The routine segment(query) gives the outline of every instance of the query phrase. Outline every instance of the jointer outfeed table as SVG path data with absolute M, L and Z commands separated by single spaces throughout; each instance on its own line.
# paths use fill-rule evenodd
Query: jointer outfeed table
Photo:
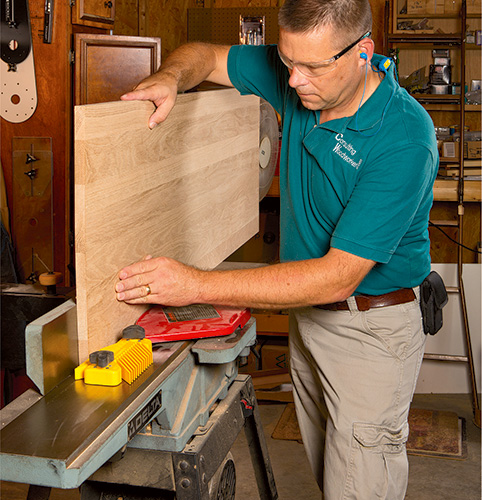
M 245 430 L 261 500 L 278 498 L 253 387 L 250 376 L 238 374 L 238 360 L 254 342 L 256 333 L 254 318 L 244 325 L 228 336 L 161 344 L 153 349 L 154 363 L 131 384 L 124 382 L 115 387 L 88 385 L 70 375 L 43 396 L 31 393 L 20 398 L 2 410 L 2 428 L 0 432 L 0 479 L 30 484 L 29 498 L 48 499 L 51 488 L 71 489 L 80 487 L 81 500 L 120 498 L 133 499 L 168 498 L 210 500 L 214 498 L 222 500 L 234 499 L 235 475 L 234 464 L 229 452 L 241 429 Z M 54 338 L 65 314 L 76 306 L 71 300 L 27 327 L 27 363 L 29 344 L 39 346 L 39 335 L 43 340 Z

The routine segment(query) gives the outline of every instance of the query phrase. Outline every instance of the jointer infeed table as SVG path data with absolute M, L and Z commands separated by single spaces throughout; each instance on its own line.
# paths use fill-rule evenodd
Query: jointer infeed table
M 118 387 L 88 385 L 69 376 L 42 395 L 26 394 L 2 410 L 2 429 L 0 433 L 0 479 L 30 484 L 30 498 L 48 498 L 51 488 L 71 489 L 80 487 L 82 500 L 109 498 L 139 499 L 156 498 L 199 499 L 234 499 L 234 465 L 228 452 L 241 430 L 245 430 L 261 499 L 277 499 L 277 493 L 251 378 L 247 375 L 238 375 L 238 360 L 255 341 L 255 319 L 251 319 L 229 336 L 161 344 L 154 349 L 154 363 L 130 385 L 123 381 Z M 71 300 L 27 326 L 27 366 L 46 369 L 49 364 L 47 343 L 68 334 L 66 317 L 75 313 L 75 303 Z M 38 356 L 39 345 L 43 345 L 44 360 L 30 359 Z

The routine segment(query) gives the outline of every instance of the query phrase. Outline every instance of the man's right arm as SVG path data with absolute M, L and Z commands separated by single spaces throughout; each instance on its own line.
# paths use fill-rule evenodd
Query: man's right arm
M 202 43 L 197 43 L 184 44 L 174 51 L 161 66 L 158 72 L 148 77 L 138 84 L 134 90 L 122 96 L 121 100 L 150 100 L 155 104 L 157 109 L 149 119 L 149 127 L 152 128 L 166 119 L 176 101 L 177 93 L 190 89 L 206 80 L 225 86 L 232 86 L 227 69 L 227 60 L 230 47 L 226 46 Z

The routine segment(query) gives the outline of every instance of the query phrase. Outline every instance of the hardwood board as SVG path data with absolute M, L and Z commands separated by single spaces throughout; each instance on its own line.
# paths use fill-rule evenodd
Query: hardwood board
M 179 95 L 177 103 L 167 120 L 152 131 L 147 128 L 148 117 L 153 110 L 153 104 L 146 102 L 117 102 L 80 106 L 75 108 L 75 192 L 77 299 L 80 360 L 86 358 L 90 352 L 115 342 L 120 336 L 122 329 L 135 321 L 145 311 L 145 306 L 132 306 L 115 301 L 114 287 L 119 269 L 149 254 L 167 256 L 204 268 L 213 268 L 258 231 L 258 163 L 259 99 L 253 96 L 243 97 L 234 89 Z

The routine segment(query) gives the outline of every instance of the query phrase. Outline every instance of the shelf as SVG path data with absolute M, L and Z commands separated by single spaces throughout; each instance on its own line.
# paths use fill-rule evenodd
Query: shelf
M 423 19 L 427 18 L 432 19 L 452 19 L 459 20 L 461 15 L 453 13 L 440 14 L 420 13 L 414 14 L 397 14 L 395 19 Z M 474 14 L 467 14 L 467 19 L 473 18 L 474 19 L 480 19 L 480 14 Z
M 458 180 L 444 180 L 436 179 L 433 191 L 435 201 L 458 201 Z M 464 184 L 465 188 L 464 193 L 464 201 L 469 202 L 478 202 L 482 201 L 481 194 L 481 188 L 482 184 L 481 181 L 465 181 Z M 279 178 L 275 177 L 268 196 L 279 196 Z
M 428 104 L 421 102 L 421 103 L 427 111 L 459 111 L 460 108 L 460 104 L 440 103 L 439 104 L 433 103 Z M 482 108 L 480 105 L 465 105 L 465 112 L 480 112 Z M 442 104 L 443 108 L 440 108 Z
M 450 163 L 451 164 L 459 164 L 459 159 L 454 158 L 440 157 L 439 160 L 440 163 L 446 164 Z
M 449 201 L 458 202 L 458 180 L 447 180 L 437 179 L 435 182 L 433 191 L 434 197 L 434 201 Z M 466 181 L 464 183 L 464 202 L 478 202 L 482 201 L 481 192 L 481 188 L 482 184 L 481 181 Z
M 446 105 L 453 105 L 458 109 L 460 105 L 461 97 L 460 95 L 449 95 L 439 94 L 441 95 L 433 94 L 413 94 L 412 96 L 419 102 L 424 105 L 433 105 L 435 104 L 444 106 L 444 111 Z
M 461 18 L 459 14 L 449 13 L 443 14 L 417 13 L 415 14 L 397 14 L 395 19 L 426 19 L 424 18 L 433 19 L 453 19 L 457 20 Z M 480 19 L 480 14 L 467 14 L 467 18 Z
M 462 38 L 461 34 L 445 34 L 423 33 L 398 33 L 394 34 L 388 35 L 388 43 L 401 43 L 420 44 L 429 46 L 438 45 L 436 46 L 445 45 L 449 46 L 460 45 L 462 42 Z M 421 47 L 413 47 L 418 49 Z

